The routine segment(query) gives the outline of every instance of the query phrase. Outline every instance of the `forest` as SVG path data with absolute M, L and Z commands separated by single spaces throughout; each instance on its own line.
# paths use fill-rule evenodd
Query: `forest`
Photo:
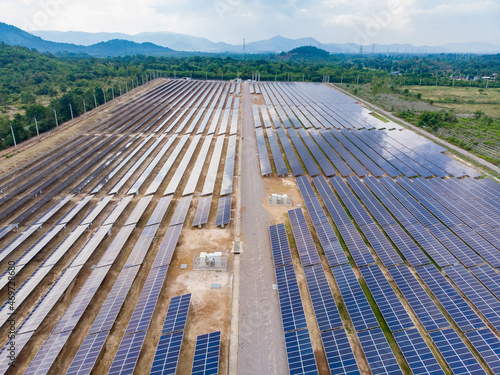
M 37 134 L 35 120 L 40 133 L 56 127 L 56 117 L 59 124 L 79 115 L 155 77 L 189 77 L 201 79 L 250 79 L 253 73 L 259 73 L 261 80 L 280 80 L 321 82 L 328 75 L 330 82 L 368 84 L 379 87 L 384 85 L 397 90 L 401 86 L 424 85 L 489 87 L 500 87 L 498 81 L 481 78 L 486 76 L 491 77 L 500 70 L 500 55 L 469 55 L 445 54 L 421 56 L 400 54 L 392 55 L 332 55 L 315 47 L 300 47 L 288 52 L 272 55 L 207 55 L 180 57 L 131 56 L 110 58 L 98 58 L 75 54 L 54 55 L 41 53 L 22 47 L 6 45 L 2 43 L 0 49 L 0 150 L 13 146 L 12 131 L 18 143 Z

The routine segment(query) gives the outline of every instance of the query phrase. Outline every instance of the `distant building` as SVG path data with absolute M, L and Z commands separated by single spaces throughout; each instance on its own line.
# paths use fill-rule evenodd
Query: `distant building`
M 392 70 L 391 75 L 399 75 L 402 74 L 398 71 L 393 71 Z

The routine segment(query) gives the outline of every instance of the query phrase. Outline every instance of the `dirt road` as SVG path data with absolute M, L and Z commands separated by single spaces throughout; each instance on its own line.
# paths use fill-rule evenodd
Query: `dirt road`
M 265 194 L 264 184 L 260 174 L 258 157 L 256 153 L 255 138 L 250 96 L 247 85 L 244 85 L 243 96 L 243 108 L 242 175 L 241 182 L 243 250 L 241 257 L 241 267 L 239 323 L 239 362 L 238 371 L 240 375 L 253 374 L 282 374 L 288 372 L 277 290 L 272 289 L 275 279 L 268 230 L 270 223 L 268 215 L 262 204 Z

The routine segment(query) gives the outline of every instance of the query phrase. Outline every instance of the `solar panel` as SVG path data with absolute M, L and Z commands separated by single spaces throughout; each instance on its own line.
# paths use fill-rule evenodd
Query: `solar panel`
M 438 329 L 449 327 L 450 324 L 416 278 L 413 275 L 406 265 L 400 265 L 398 266 L 388 268 L 388 270 L 399 289 L 422 324 L 427 331 L 432 331 Z
M 450 367 L 454 374 L 470 374 L 477 375 L 485 373 L 481 366 L 455 331 L 454 329 L 450 328 L 448 329 L 431 332 L 429 334 L 431 338 L 443 356 L 445 360 Z
M 385 336 L 380 328 L 361 332 L 357 334 L 371 370 L 373 374 L 403 374 Z
M 213 135 L 208 135 L 205 139 L 197 158 L 195 164 L 192 168 L 190 175 L 185 187 L 182 196 L 194 193 L 206 159 L 212 141 Z
M 178 226 L 173 226 L 168 228 L 164 236 L 157 253 L 152 268 L 164 266 L 169 265 L 176 247 L 182 228 L 179 224 Z
M 5 345 L 0 352 L 0 371 L 5 374 L 11 367 L 12 361 L 10 357 L 10 340 Z M 16 335 L 15 345 L 16 347 L 16 353 L 19 354 L 35 332 L 33 331 L 22 334 Z
M 434 375 L 445 374 L 441 367 L 428 346 L 425 341 L 416 328 L 412 328 L 412 329 L 394 332 L 394 336 L 413 374 L 430 374 Z
M 178 331 L 161 336 L 155 354 L 152 366 L 150 372 L 151 375 L 175 375 L 176 372 L 184 331 Z
M 493 294 L 500 300 L 500 275 L 494 269 L 487 265 L 481 265 L 479 266 L 470 268 L 469 270 L 487 287 L 489 291 Z
M 156 148 L 159 144 L 163 140 L 164 134 L 161 134 L 153 143 L 147 150 L 142 153 L 140 157 L 129 169 L 125 174 L 113 187 L 107 194 L 117 194 L 119 190 L 123 187 L 132 176 L 135 172 L 144 162 L 147 158 Z
M 193 221 L 192 226 L 200 226 L 207 223 L 208 221 L 212 199 L 212 195 L 208 195 L 200 198 L 198 204 Z
M 289 218 L 296 244 L 297 250 L 299 254 L 301 262 L 304 267 L 307 266 L 320 263 L 320 259 L 315 245 L 305 219 L 302 209 L 298 208 L 293 210 L 288 211 Z
M 338 230 L 357 266 L 360 267 L 370 264 L 375 263 L 375 260 L 370 252 L 363 239 L 356 228 L 352 223 L 342 225 L 337 225 Z
M 107 195 L 100 200 L 85 217 L 79 224 L 80 225 L 92 225 L 92 224 L 95 219 L 102 211 L 105 207 L 111 200 L 114 197 L 111 195 Z
M 308 329 L 304 329 L 297 331 L 289 332 L 285 333 L 285 343 L 287 354 L 288 365 L 290 374 L 318 374 L 318 371 L 310 338 Z
M 72 209 L 67 212 L 56 224 L 66 224 L 82 210 L 85 206 L 94 196 L 95 195 L 88 195 L 84 197 L 74 205 Z M 0 238 L 4 237 L 0 235 Z
M 486 318 L 497 330 L 500 326 L 500 302 L 466 269 L 460 265 L 445 268 L 445 271 L 452 281 L 462 292 L 467 298 Z
M 111 266 L 107 266 L 93 269 L 90 275 L 85 282 L 74 299 L 65 311 L 63 315 L 57 323 L 51 334 L 56 334 L 67 331 L 73 330 L 89 304 L 108 272 Z
M 50 335 L 39 350 L 34 358 L 31 362 L 24 374 L 38 374 L 47 373 L 66 342 L 71 332 L 63 332 L 63 333 L 54 335 Z
M 110 330 L 123 304 L 133 282 L 139 270 L 139 266 L 124 268 L 120 273 L 107 297 L 98 314 L 88 334 L 89 335 L 96 333 Z
M 142 185 L 153 171 L 163 157 L 167 152 L 177 137 L 177 134 L 173 134 L 168 140 L 158 153 L 155 156 L 148 166 L 139 177 L 128 191 L 126 195 L 138 194 L 139 190 Z
M 147 330 L 149 326 L 160 293 L 168 270 L 168 266 L 160 267 L 151 269 L 149 273 L 140 295 L 128 324 L 125 334 L 130 334 Z
M 284 332 L 287 332 L 307 327 L 307 324 L 295 272 L 293 265 L 284 265 L 286 266 L 275 268 L 275 270 L 278 288 L 278 293 L 282 320 Z
M 402 259 L 394 248 L 375 223 L 372 223 L 368 225 L 359 225 L 361 230 L 376 253 L 384 265 L 387 267 L 403 263 Z
M 16 228 L 16 226 L 15 224 L 11 224 L 3 227 L 0 231 L 0 239 L 2 239 L 4 237 L 14 229 Z
M 357 331 L 378 327 L 379 324 L 359 283 L 350 265 L 346 264 L 337 267 L 333 267 L 332 271 L 351 319 L 356 330 Z
M 218 170 L 222 153 L 223 146 L 224 140 L 224 136 L 219 136 L 216 141 L 213 152 L 211 158 L 210 164 L 206 174 L 205 182 L 202 191 L 202 195 L 211 194 L 213 193 Z
M 153 225 L 156 224 L 160 224 L 165 215 L 170 204 L 172 200 L 172 195 L 169 196 L 161 197 L 157 204 L 146 225 L 147 226 Z
M 383 228 L 396 247 L 403 255 L 409 263 L 411 265 L 414 267 L 430 263 L 430 261 L 420 249 L 413 241 L 403 229 L 397 224 L 388 225 Z
M 49 290 L 38 303 L 30 308 L 30 312 L 28 316 L 19 327 L 17 330 L 16 335 L 18 334 L 36 330 L 40 326 L 42 322 L 50 312 L 56 303 L 60 300 L 70 284 L 71 284 L 79 272 L 80 268 L 67 268 L 55 282 Z
M 230 223 L 231 204 L 232 196 L 228 195 L 223 197 L 219 198 L 215 225 L 218 226 L 222 226 L 226 225 Z
M 162 330 L 162 335 L 178 331 L 184 330 L 186 322 L 190 304 L 191 298 L 191 293 L 179 296 L 173 297 L 170 302 L 167 312 Z
M 124 268 L 138 265 L 142 264 L 143 261 L 151 244 L 155 238 L 157 232 L 159 228 L 160 224 L 156 224 L 151 226 L 145 227 L 142 231 L 140 236 L 131 252 L 128 257 Z
M 67 196 L 62 198 L 33 223 L 33 225 L 41 225 L 45 223 L 47 221 L 74 197 L 74 195 L 69 195 Z
M 192 198 L 192 196 L 187 196 L 179 199 L 178 203 L 172 218 L 170 222 L 169 226 L 175 226 L 173 225 L 183 224 L 187 215 Z
M 321 337 L 326 356 L 327 361 L 330 372 L 332 374 L 359 375 L 360 373 L 354 354 L 350 346 L 347 335 L 344 329 L 322 332 L 321 333 Z
M 322 264 L 318 264 L 304 268 L 304 272 L 313 307 L 320 332 L 326 331 L 342 327 L 343 325 L 338 309 L 331 290 L 325 275 Z
M 194 356 L 191 374 L 195 375 L 199 374 L 201 375 L 218 374 L 219 360 L 221 341 L 221 331 L 217 331 L 197 336 Z
M 153 180 L 149 186 L 144 194 L 147 195 L 156 193 L 159 187 L 164 180 L 177 159 L 180 153 L 189 139 L 189 135 L 187 134 L 182 136 L 177 145 L 169 156 L 167 160 Z
M 496 374 L 500 373 L 500 341 L 490 329 L 486 328 L 481 330 L 473 331 L 466 333 L 467 337 L 485 361 L 492 372 Z
M 114 359 L 108 372 L 108 374 L 116 374 L 133 373 L 147 332 L 145 330 L 144 332 L 140 332 L 123 336 Z
M 153 197 L 151 194 L 150 196 L 146 196 L 141 198 L 134 208 L 132 212 L 128 217 L 125 223 L 124 222 L 124 226 L 128 225 L 137 224 L 140 219 L 151 201 Z
M 256 128 L 255 132 L 257 143 L 258 153 L 261 172 L 261 176 L 266 176 L 272 174 L 272 171 L 268 153 L 265 139 L 262 128 Z
M 65 375 L 76 375 L 89 374 L 93 368 L 99 354 L 109 334 L 109 331 L 104 331 L 93 334 L 89 334 L 84 340 L 70 366 Z
M 163 194 L 164 195 L 174 194 L 182 178 L 183 177 L 194 154 L 201 138 L 201 135 L 195 135 L 190 144 L 178 166 L 174 174 L 171 178 L 168 185 Z M 192 188 L 191 185 L 187 187 Z
M 121 228 L 111 243 L 107 248 L 97 265 L 97 267 L 101 267 L 109 265 L 113 263 L 134 230 L 134 226 L 127 226 Z M 84 264 L 84 260 L 86 261 L 90 256 L 92 252 L 83 252 L 83 249 L 79 256 L 75 259 L 74 264 Z M 97 232 L 101 231 L 105 233 L 100 233 L 104 236 L 107 232 L 105 232 L 106 228 L 109 232 L 110 228 L 108 227 L 101 227 Z M 84 253 L 85 255 L 85 259 L 82 259 Z M 80 257 L 80 261 L 76 260 Z M 90 244 L 91 239 L 87 244 Z
M 418 274 L 457 324 L 462 331 L 464 332 L 483 327 L 486 325 L 483 322 L 466 302 L 434 265 L 429 265 L 425 266 L 419 267 L 416 270 Z
M 274 133 L 272 129 L 266 129 L 266 132 L 274 162 L 278 176 L 288 175 L 288 169 L 285 162 L 279 145 Z
M 298 176 L 305 173 L 295 152 L 288 138 L 284 129 L 280 128 L 276 130 L 282 146 L 291 168 L 294 176 Z
M 320 174 L 320 172 L 309 152 L 305 146 L 300 139 L 294 128 L 288 128 L 288 134 L 293 143 L 305 166 L 309 175 L 312 176 L 316 176 Z
M 226 158 L 224 167 L 224 171 L 222 181 L 220 195 L 224 195 L 232 193 L 233 189 L 233 182 L 234 168 L 236 148 L 236 134 L 229 137 L 227 149 Z
M 301 194 L 303 198 L 310 197 L 316 197 L 316 196 L 312 187 L 309 181 L 306 176 L 299 176 L 301 177 L 296 177 L 296 181 L 299 188 Z M 319 179 L 321 177 L 315 177 Z
M 340 243 L 332 227 L 329 223 L 319 225 L 315 226 L 316 231 L 329 265 L 332 267 L 343 264 L 348 263 L 348 260 Z
M 330 162 L 326 156 L 319 148 L 306 130 L 301 127 L 298 132 L 309 150 L 312 154 L 315 160 L 319 165 L 324 173 L 327 177 L 336 175 L 337 173 L 335 169 Z
M 273 259 L 274 263 L 274 267 L 277 267 L 292 263 L 292 258 L 288 240 L 286 232 L 285 226 L 283 223 L 275 225 L 269 227 Z
M 390 330 L 393 332 L 412 327 L 415 325 L 403 306 L 378 265 L 372 265 L 360 269 L 361 273 L 381 312 Z

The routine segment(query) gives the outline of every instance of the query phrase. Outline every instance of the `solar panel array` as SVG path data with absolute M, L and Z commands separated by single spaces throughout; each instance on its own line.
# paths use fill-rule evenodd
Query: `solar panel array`
M 191 374 L 196 375 L 198 374 L 203 375 L 214 375 L 218 374 L 219 360 L 221 341 L 221 330 L 198 336 L 196 342 L 193 362 Z
M 256 128 L 255 132 L 257 143 L 258 153 L 260 165 L 261 175 L 263 176 L 267 176 L 272 174 L 272 170 L 267 149 L 266 141 L 264 135 L 262 128 Z
M 285 226 L 284 224 L 277 224 L 269 227 L 271 243 L 272 254 L 274 263 L 274 267 L 278 267 L 292 263 L 292 258 L 288 241 Z
M 232 195 L 228 195 L 223 197 L 219 198 L 215 226 L 224 226 L 229 224 L 230 222 L 231 210 Z
M 380 328 L 375 328 L 375 329 L 358 332 L 358 337 L 371 370 L 373 374 L 403 374 L 386 338 Z
M 278 176 L 285 176 L 289 174 L 288 169 L 285 162 L 279 145 L 275 135 L 272 129 L 266 129 L 267 138 L 269 142 L 270 147 L 273 158 L 273 160 Z
M 320 263 L 320 259 L 303 213 L 301 209 L 298 208 L 293 210 L 288 211 L 289 218 L 301 262 L 304 267 Z
M 233 182 L 234 168 L 236 149 L 236 134 L 229 137 L 227 149 L 223 175 L 221 189 L 220 194 L 221 196 L 232 193 L 233 189 Z

